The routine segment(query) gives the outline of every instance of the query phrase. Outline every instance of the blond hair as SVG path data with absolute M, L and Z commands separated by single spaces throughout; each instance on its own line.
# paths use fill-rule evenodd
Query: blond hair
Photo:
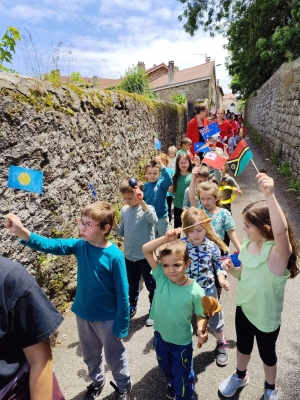
M 177 150 L 176 146 L 172 145 L 174 146 L 170 146 L 167 151 L 167 152 L 172 151 L 176 153 L 177 151 Z
M 160 259 L 165 256 L 172 255 L 176 256 L 178 259 L 184 261 L 185 265 L 187 263 L 189 259 L 188 248 L 185 242 L 179 239 L 174 240 L 174 241 L 167 243 L 159 248 L 159 255 Z
M 216 205 L 219 206 L 219 201 L 220 197 L 219 188 L 216 182 L 212 181 L 204 181 L 206 182 L 201 182 L 197 187 L 197 192 L 199 199 L 200 197 L 200 192 L 208 192 L 213 195 L 216 199 Z
M 194 226 L 185 230 L 184 228 L 205 220 L 209 218 L 205 211 L 201 209 L 195 207 L 191 207 L 183 212 L 181 217 L 184 231 L 187 237 L 190 231 L 194 229 Z M 215 243 L 219 248 L 225 252 L 229 250 L 225 243 L 216 235 L 210 223 L 211 222 L 206 222 L 201 225 L 206 232 L 206 237 Z
M 115 209 L 108 203 L 104 201 L 97 201 L 93 203 L 84 207 L 81 212 L 81 217 L 86 217 L 91 219 L 95 222 L 99 223 L 100 227 L 100 229 L 105 229 L 103 228 L 107 225 L 111 225 L 109 231 L 103 236 L 107 236 L 110 232 L 114 221 L 115 213 Z

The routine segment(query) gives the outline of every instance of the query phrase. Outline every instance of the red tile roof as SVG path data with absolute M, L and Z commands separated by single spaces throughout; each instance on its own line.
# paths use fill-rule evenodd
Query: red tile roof
M 116 86 L 121 82 L 121 79 L 100 78 L 95 79 L 86 77 L 80 77 L 80 79 L 81 79 L 86 83 L 94 84 L 95 82 L 95 87 L 99 89 L 107 89 L 111 87 Z M 60 76 L 60 81 L 63 83 L 70 83 L 70 77 L 68 76 Z
M 205 78 L 210 78 L 215 62 L 211 61 L 197 66 L 182 70 L 178 71 L 174 71 L 174 80 L 170 85 L 182 84 L 186 82 L 199 80 Z M 168 85 L 168 73 L 152 81 L 150 85 L 152 89 L 160 88 Z
M 150 73 L 162 67 L 165 67 L 168 71 L 168 66 L 166 64 L 162 63 L 161 64 L 154 66 L 146 70 L 145 69 L 146 74 Z

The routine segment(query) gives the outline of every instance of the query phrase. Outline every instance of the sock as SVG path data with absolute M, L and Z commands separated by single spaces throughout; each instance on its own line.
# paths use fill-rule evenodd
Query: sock
M 237 374 L 239 379 L 244 379 L 246 377 L 247 369 L 243 371 L 241 371 L 237 369 L 236 368 L 236 372 Z
M 225 338 L 223 335 L 222 339 L 217 339 L 217 343 L 219 344 L 225 340 Z
M 273 385 L 267 383 L 267 381 L 265 381 L 265 385 L 264 385 L 266 390 L 269 389 L 271 390 L 275 390 L 275 384 L 271 384 Z

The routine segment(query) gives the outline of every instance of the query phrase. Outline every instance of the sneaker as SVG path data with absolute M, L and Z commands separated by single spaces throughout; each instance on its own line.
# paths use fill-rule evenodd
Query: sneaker
M 137 311 L 137 309 L 131 309 L 130 312 L 130 319 L 132 319 L 135 315 Z
M 106 378 L 104 378 L 104 380 L 102 384 L 97 386 L 94 386 L 92 382 L 87 388 L 88 390 L 83 398 L 83 400 L 93 400 L 97 398 L 101 393 L 106 383 Z
M 174 400 L 176 397 L 176 395 L 174 387 L 173 382 L 170 381 L 167 386 L 166 391 L 166 396 L 169 400 L 170 399 Z
M 154 320 L 149 318 L 146 320 L 146 326 L 149 327 L 153 326 L 154 322 Z
M 114 400 L 131 400 L 132 383 L 130 380 L 125 392 L 120 392 L 120 391 L 117 386 L 116 386 L 114 382 L 110 381 L 110 385 L 115 389 L 114 396 Z
M 228 358 L 227 351 L 228 344 L 225 338 L 224 339 L 222 342 L 217 342 L 216 353 L 217 351 L 216 362 L 217 364 L 221 366 L 226 366 L 228 362 Z
M 264 392 L 264 400 L 277 400 L 279 399 L 278 394 L 278 390 L 265 389 Z
M 239 388 L 246 386 L 249 382 L 249 377 L 247 373 L 245 379 L 239 379 L 237 373 L 234 373 L 223 381 L 219 386 L 219 390 L 224 397 L 230 397 L 234 395 Z

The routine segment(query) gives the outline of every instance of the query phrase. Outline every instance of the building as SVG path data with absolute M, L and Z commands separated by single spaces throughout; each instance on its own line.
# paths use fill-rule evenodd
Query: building
M 229 110 L 231 111 L 229 112 L 236 113 L 236 95 L 231 93 L 227 93 L 229 94 L 225 94 L 223 98 L 223 107 L 225 110 L 226 113 L 228 109 Z

